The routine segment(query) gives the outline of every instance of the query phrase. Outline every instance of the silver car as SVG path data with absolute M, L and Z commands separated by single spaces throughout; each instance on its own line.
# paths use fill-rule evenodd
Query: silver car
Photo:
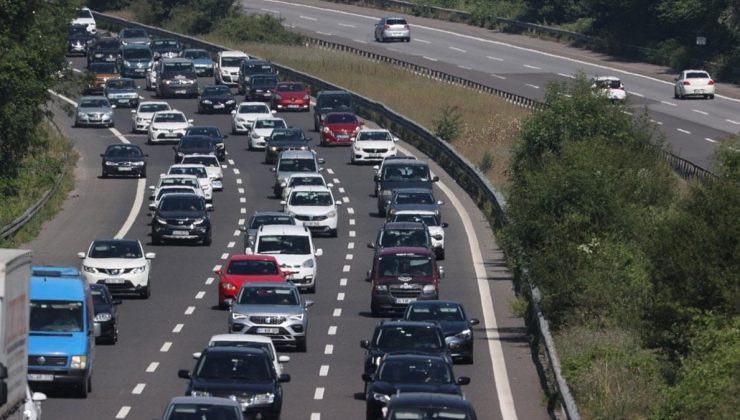
M 378 23 L 375 26 L 374 36 L 376 41 L 381 42 L 385 42 L 391 40 L 397 40 L 410 42 L 410 28 L 405 18 L 401 17 L 385 17 L 380 19 Z
M 98 96 L 83 96 L 80 100 L 76 109 L 74 127 L 93 126 L 114 127 L 113 112 L 114 107 L 106 97 Z
M 282 283 L 268 282 L 266 283 L 246 283 L 242 286 L 232 307 L 228 322 L 228 329 L 230 333 L 236 333 L 260 335 L 270 337 L 276 346 L 283 345 L 294 345 L 298 351 L 305 352 L 307 348 L 307 308 L 312 306 L 314 302 L 310 300 L 302 301 L 298 288 L 291 282 Z
M 244 239 L 244 245 L 245 253 L 247 253 L 247 249 L 254 249 L 254 242 L 257 234 L 257 230 L 264 225 L 273 225 L 277 224 L 282 225 L 296 225 L 297 223 L 294 217 L 288 213 L 272 211 L 256 211 L 249 220 L 246 225 L 240 229 L 245 232 Z

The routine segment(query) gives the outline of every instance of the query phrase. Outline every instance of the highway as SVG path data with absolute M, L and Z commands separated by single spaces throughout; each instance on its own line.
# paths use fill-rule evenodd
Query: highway
M 225 164 L 224 191 L 214 194 L 213 243 L 210 247 L 180 244 L 152 246 L 145 190 L 173 161 L 170 145 L 145 145 L 146 135 L 129 133 L 131 117 L 129 109 L 115 109 L 115 129 L 73 128 L 71 119 L 59 106 L 78 98 L 54 98 L 55 120 L 73 140 L 80 155 L 76 187 L 57 216 L 45 225 L 39 237 L 26 246 L 35 251 L 35 265 L 80 265 L 75 253 L 86 249 L 91 240 L 116 236 L 141 239 L 147 252 L 157 252 L 152 271 L 152 297 L 148 300 L 126 299 L 119 311 L 120 342 L 113 346 L 97 346 L 92 393 L 83 401 L 65 393 L 51 393 L 44 405 L 45 417 L 55 419 L 158 419 L 170 397 L 183 394 L 187 383 L 177 377 L 177 369 L 191 369 L 195 363 L 190 354 L 201 350 L 211 335 L 226 332 L 228 312 L 216 309 L 217 285 L 213 271 L 232 254 L 242 253 L 239 228 L 254 210 L 278 210 L 280 202 L 271 196 L 272 172 L 263 162 L 263 153 L 246 151 L 246 137 L 232 135 L 226 139 L 228 154 Z M 284 387 L 283 419 L 354 419 L 363 418 L 361 339 L 370 338 L 377 320 L 369 316 L 370 287 L 364 280 L 373 252 L 364 245 L 374 239 L 382 219 L 376 216 L 371 167 L 349 165 L 347 148 L 316 148 L 326 160 L 324 174 L 334 185 L 336 198 L 341 199 L 339 237 L 315 239 L 325 254 L 319 258 L 318 291 L 307 297 L 317 302 L 309 310 L 308 353 L 286 352 L 292 359 L 284 369 L 293 377 Z M 475 364 L 455 366 L 455 374 L 473 378 L 464 391 L 483 419 L 546 419 L 544 400 L 523 322 L 511 314 L 512 283 L 504 258 L 482 214 L 451 178 L 434 165 L 432 169 L 441 177 L 436 194 L 445 201 L 447 257 L 442 263 L 447 271 L 441 287 L 441 298 L 463 301 L 469 316 L 483 320 L 476 329 Z M 124 141 L 141 145 L 148 155 L 148 179 L 100 179 L 100 155 L 108 144 Z M 230 115 L 197 115 L 195 99 L 170 99 L 170 104 L 195 120 L 195 124 L 213 124 L 228 132 Z M 310 113 L 280 114 L 290 125 L 302 127 L 318 145 Z M 84 58 L 73 58 L 76 71 L 84 70 Z M 143 89 L 144 80 L 138 80 L 143 98 L 154 96 Z M 214 83 L 212 78 L 201 78 L 201 86 Z M 403 148 L 422 157 L 403 142 Z
M 504 34 L 462 24 L 407 16 L 411 29 L 411 42 L 377 43 L 373 37 L 373 26 L 379 17 L 397 13 L 315 0 L 242 0 L 242 5 L 248 12 L 271 13 L 283 19 L 283 24 L 308 35 L 401 59 L 460 76 L 509 92 L 535 99 L 543 99 L 547 83 L 566 81 L 579 72 L 592 76 L 614 75 L 622 80 L 636 114 L 648 106 L 650 118 L 658 127 L 676 154 L 704 168 L 711 168 L 710 158 L 720 140 L 740 130 L 740 92 L 728 86 L 720 86 L 715 100 L 678 100 L 673 98 L 673 75 L 668 69 L 636 63 L 628 63 L 558 44 L 520 36 Z

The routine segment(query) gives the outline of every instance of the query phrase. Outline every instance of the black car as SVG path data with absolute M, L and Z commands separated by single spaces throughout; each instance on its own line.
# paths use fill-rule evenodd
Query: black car
M 319 132 L 319 128 L 326 115 L 331 112 L 342 111 L 353 111 L 353 102 L 351 94 L 346 91 L 340 90 L 338 91 L 320 91 L 316 97 L 316 104 L 314 107 L 314 130 Z
M 468 420 L 478 420 L 475 411 L 471 403 L 462 396 L 428 393 L 411 392 L 407 393 L 402 393 L 392 397 L 388 406 L 386 420 L 419 419 L 445 419 Z
M 67 41 L 67 54 L 70 55 L 74 54 L 85 55 L 87 54 L 88 47 L 94 42 L 95 38 L 87 29 L 85 25 L 71 25 L 69 29 Z
M 199 241 L 208 247 L 212 241 L 212 231 L 209 212 L 213 209 L 211 205 L 206 203 L 205 198 L 192 194 L 184 194 L 174 193 L 165 195 L 161 200 L 154 213 L 151 232 L 152 244 L 159 245 L 165 240 L 182 240 Z
M 238 81 L 237 80 L 239 94 L 245 94 L 248 89 L 248 84 L 250 81 L 252 76 L 258 74 L 272 74 L 277 75 L 277 71 L 270 61 L 258 59 L 244 59 L 240 65 Z
M 441 327 L 433 322 L 397 320 L 385 320 L 377 324 L 371 340 L 362 340 L 359 345 L 366 350 L 364 360 L 364 375 L 372 375 L 384 356 L 389 353 L 409 353 L 440 356 L 452 363 L 452 359 L 446 345 Z M 364 390 L 367 392 L 368 381 Z
M 250 79 L 245 89 L 245 99 L 251 101 L 271 101 L 272 97 L 272 93 L 277 85 L 278 79 L 276 75 L 272 74 L 254 74 Z
M 100 38 L 90 45 L 87 55 L 87 66 L 94 62 L 111 62 L 113 63 L 117 62 L 121 44 L 120 39 L 109 37 L 103 37 L 105 38 Z
M 368 242 L 368 248 L 375 249 L 376 253 L 386 247 L 422 247 L 432 249 L 432 239 L 429 233 L 427 226 L 420 222 L 387 222 L 382 225 L 377 234 L 375 242 Z
M 311 138 L 306 136 L 302 129 L 298 128 L 287 128 L 285 129 L 274 129 L 267 141 L 265 151 L 265 163 L 274 164 L 277 160 L 279 153 L 285 150 L 310 150 L 309 143 Z
M 453 359 L 473 364 L 474 358 L 474 336 L 472 327 L 479 324 L 479 320 L 474 318 L 468 319 L 462 304 L 458 302 L 438 300 L 439 301 L 421 301 L 411 302 L 404 313 L 403 319 L 413 321 L 429 321 L 438 323 L 443 331 L 448 347 Z
M 236 400 L 249 418 L 278 419 L 281 413 L 283 394 L 281 383 L 290 381 L 290 377 L 287 373 L 278 375 L 268 354 L 263 349 L 244 347 L 207 347 L 201 354 L 192 373 L 186 370 L 178 370 L 178 376 L 190 380 L 185 395 L 208 395 Z
M 197 113 L 213 113 L 217 112 L 222 113 L 229 113 L 236 108 L 236 101 L 228 86 L 222 85 L 204 86 L 199 93 L 198 100 L 198 104 Z
M 181 138 L 176 146 L 173 146 L 174 154 L 174 163 L 180 163 L 184 156 L 193 154 L 216 155 L 216 150 L 213 142 L 210 137 L 201 135 L 186 135 Z
M 147 166 L 146 159 L 148 155 L 143 153 L 142 149 L 138 145 L 132 144 L 114 144 L 108 146 L 103 154 L 101 154 L 102 160 L 102 177 L 105 178 L 111 175 L 134 175 L 142 178 L 146 178 L 146 170 Z
M 155 40 L 150 43 L 150 47 L 153 53 L 154 59 L 158 59 L 162 57 L 170 58 L 179 56 L 182 51 L 182 48 L 178 40 L 173 39 L 158 39 L 160 40 Z
M 438 356 L 411 354 L 387 354 L 382 359 L 375 373 L 371 375 L 363 374 L 362 378 L 368 384 L 366 395 L 366 420 L 379 420 L 383 418 L 382 408 L 388 405 L 392 396 L 400 393 L 413 392 L 424 392 L 440 394 L 463 395 L 459 385 L 466 385 L 470 384 L 470 378 L 466 377 L 455 378 L 451 365 L 446 358 Z
M 229 136 L 221 133 L 217 126 L 192 126 L 186 129 L 185 136 L 194 135 L 206 136 L 210 138 L 214 145 L 216 150 L 216 155 L 220 161 L 224 161 L 226 157 L 226 148 L 224 140 Z
M 103 284 L 90 284 L 90 288 L 94 307 L 94 323 L 100 326 L 101 335 L 96 338 L 96 343 L 106 342 L 114 345 L 118 340 L 117 311 L 117 305 L 121 305 L 121 300 L 117 300 L 113 298 L 107 286 Z
M 377 207 L 379 215 L 385 216 L 390 201 L 393 195 L 393 191 L 400 188 L 423 188 L 428 190 L 432 190 L 434 182 L 440 181 L 437 176 L 432 176 L 428 164 L 424 161 L 413 159 L 395 159 L 384 163 L 379 173 L 374 175 L 374 181 L 376 182 L 378 194 L 377 199 Z

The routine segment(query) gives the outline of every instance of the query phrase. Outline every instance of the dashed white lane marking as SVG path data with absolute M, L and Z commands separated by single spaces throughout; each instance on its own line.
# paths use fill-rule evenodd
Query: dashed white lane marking
M 151 362 L 148 366 L 145 371 L 148 373 L 154 373 L 157 369 L 159 365 L 159 362 Z
M 316 31 L 316 33 L 323 35 L 330 36 L 333 34 L 331 33 L 320 31 Z
M 459 52 L 463 53 L 467 53 L 467 50 L 462 49 L 457 47 L 450 46 L 449 49 Z
M 246 203 L 246 198 L 244 197 L 239 197 L 239 202 L 242 203 Z
M 132 393 L 133 394 L 141 394 L 146 386 L 146 384 L 144 383 L 139 383 L 133 388 Z
M 429 44 L 432 42 L 424 39 L 416 38 L 414 38 L 414 41 L 422 43 Z
M 352 260 L 353 258 L 353 254 L 346 254 L 345 259 L 346 260 Z
M 353 242 L 349 242 L 347 248 L 348 249 L 354 249 L 355 243 Z
M 218 264 L 213 267 L 212 271 L 214 271 L 214 272 L 221 269 L 222 267 L 222 265 Z M 213 280 L 212 276 L 211 278 L 206 279 L 206 284 L 210 284 Z
M 241 194 L 245 194 L 245 192 L 244 188 L 238 188 L 238 193 Z
M 330 326 L 328 330 L 328 335 L 336 335 L 337 330 L 337 326 Z
M 53 91 L 49 89 L 48 92 L 53 95 L 59 98 L 72 105 L 73 106 L 77 106 L 77 103 L 71 99 L 63 95 Z
M 190 306 L 185 310 L 184 314 L 187 315 L 192 315 L 194 313 L 195 307 L 196 306 Z
M 352 207 L 348 207 L 347 210 L 348 214 L 354 214 L 355 212 L 355 211 Z
M 438 60 L 438 59 L 426 56 L 422 56 L 422 58 L 430 61 L 437 62 Z
M 468 70 L 472 70 L 472 68 L 467 66 L 460 65 L 456 66 L 461 69 Z
M 241 185 L 243 182 L 241 178 L 237 178 L 236 181 L 237 184 Z
M 235 164 L 234 160 L 230 159 L 228 159 L 229 164 L 233 166 L 234 164 L 235 166 Z
M 530 84 L 526 84 L 524 85 L 535 89 L 539 89 L 540 87 L 536 85 Z
M 497 78 L 501 80 L 506 80 L 508 79 L 504 76 L 499 75 L 495 74 L 489 74 L 493 77 Z
M 317 21 L 317 19 L 313 17 L 306 16 L 300 15 L 299 18 L 311 21 Z
M 333 169 L 329 168 L 327 168 L 327 173 L 331 175 L 335 174 L 334 173 Z
M 679 128 L 676 129 L 676 130 L 682 133 L 687 134 L 691 134 L 691 132 L 687 130 Z
M 235 229 L 233 236 L 240 236 L 241 232 L 241 231 L 237 229 L 236 231 Z
M 342 271 L 345 272 L 349 272 L 351 267 L 350 265 L 344 265 Z
M 734 120 L 728 119 L 724 120 L 732 124 L 736 125 L 740 125 L 740 122 Z
M 77 68 L 72 68 L 73 72 L 82 73 L 83 73 L 83 71 Z
M 325 347 L 324 354 L 329 355 L 333 354 L 333 350 L 334 348 L 332 344 L 327 344 Z
M 349 237 L 354 237 L 356 236 L 356 232 L 352 230 L 353 231 L 349 231 Z
M 204 291 L 200 291 L 196 294 L 195 299 L 201 300 L 199 299 L 201 299 L 205 296 L 206 292 Z
M 345 196 L 344 197 L 343 195 L 342 200 L 345 203 L 349 203 L 350 201 L 349 197 Z
M 172 345 L 172 342 L 164 342 L 160 349 L 160 352 L 168 352 L 170 349 Z
M 310 420 L 320 420 L 321 418 L 321 414 L 319 413 L 313 412 L 312 414 L 311 412 Z
M 235 175 L 239 175 L 240 174 L 240 170 L 237 168 L 233 168 L 234 173 Z
M 270 13 L 276 14 L 280 14 L 280 12 L 276 10 L 271 9 L 261 8 L 260 10 Z
M 345 293 L 343 292 L 338 292 L 337 296 L 337 300 L 339 301 L 343 301 L 345 298 Z M 340 311 L 341 314 L 341 308 L 338 308 Z
M 356 25 L 342 23 L 338 23 L 338 26 L 352 28 L 356 28 Z
M 122 406 L 118 412 L 115 417 L 117 419 L 125 419 L 132 408 L 129 406 Z
M 505 60 L 502 58 L 497 57 L 493 56 L 486 56 L 486 58 L 494 61 L 498 61 L 501 62 Z
M 644 97 L 646 96 L 642 94 L 637 92 L 632 91 L 628 91 L 629 94 L 632 95 L 643 98 Z
M 340 281 L 340 286 L 346 286 L 347 284 L 348 279 L 346 278 L 341 278 Z
M 341 317 L 342 311 L 342 309 L 340 308 L 335 308 L 333 311 L 332 316 L 335 317 Z
M 343 187 L 339 187 L 338 190 L 338 192 L 343 194 L 344 192 L 345 194 L 345 189 Z
M 352 41 L 363 44 L 367 44 L 367 42 L 363 40 L 355 39 Z
M 340 180 L 337 178 L 333 178 L 333 180 L 332 180 L 334 184 L 340 184 Z
M 232 248 L 234 247 L 236 243 L 233 241 L 232 241 L 227 244 L 227 248 Z
M 240 214 L 246 214 L 247 211 L 246 208 L 240 208 Z
M 240 226 L 244 225 L 245 221 L 245 219 L 238 219 L 237 225 L 238 224 Z
M 322 400 L 324 396 L 324 390 L 326 390 L 322 387 L 318 387 L 315 389 L 314 398 L 316 400 Z M 312 416 L 313 418 L 313 413 Z
M 576 77 L 570 74 L 561 73 L 557 73 L 559 76 L 572 79 L 576 79 L 574 78 Z
M 224 253 L 221 255 L 221 259 L 224 260 L 228 259 L 229 255 L 229 253 Z
M 658 125 L 662 126 L 663 124 L 662 122 L 651 119 L 650 122 L 651 122 Z
M 712 139 L 707 137 L 707 138 L 704 139 L 707 141 L 713 143 L 719 143 L 716 140 Z
M 321 365 L 320 368 L 319 372 L 319 376 L 320 376 L 324 377 L 328 375 L 329 370 L 330 366 L 328 365 Z
M 663 104 L 675 107 L 678 105 L 676 104 L 671 102 L 665 101 L 659 101 Z
M 355 225 L 355 219 L 349 219 L 349 225 Z
M 174 333 L 180 333 L 184 327 L 184 324 L 176 324 L 172 331 Z
M 541 68 L 540 67 L 526 64 L 524 64 L 523 67 L 536 70 L 541 70 Z
M 708 113 L 704 111 L 695 109 L 692 109 L 692 111 L 698 113 L 702 115 L 708 115 Z

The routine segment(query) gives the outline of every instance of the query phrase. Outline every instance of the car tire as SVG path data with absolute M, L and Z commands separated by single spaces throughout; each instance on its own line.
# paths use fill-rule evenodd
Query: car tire
M 307 337 L 304 336 L 302 339 L 297 340 L 296 345 L 296 350 L 299 352 L 303 352 L 303 353 L 307 352 Z
M 107 178 L 108 177 L 108 173 L 106 171 L 102 171 L 101 177 L 103 178 Z
M 445 250 L 443 249 L 437 253 L 437 260 L 444 260 L 445 258 Z
M 142 299 L 149 299 L 149 298 L 151 295 L 151 287 L 149 283 L 147 286 L 146 286 L 140 291 L 139 296 Z
M 378 309 L 371 303 L 371 314 L 373 318 L 378 318 L 382 315 Z
M 709 96 L 708 94 L 708 99 L 713 100 L 715 96 L 714 94 L 710 94 Z
M 80 398 L 85 399 L 88 397 L 88 393 L 91 391 L 92 387 L 91 377 L 89 377 L 86 381 L 78 385 L 77 390 L 77 396 Z
M 366 404 L 366 417 L 365 415 L 366 420 L 376 420 L 379 418 L 378 417 L 374 411 L 369 405 L 370 404 Z
M 161 237 L 153 233 L 152 234 L 151 239 L 152 237 L 152 241 L 151 241 L 153 245 L 160 245 L 162 244 L 162 240 Z
M 410 37 L 406 37 L 408 38 L 405 38 L 405 40 L 407 43 L 410 42 Z
M 203 239 L 202 244 L 205 246 L 210 246 L 212 243 L 212 237 L 210 233 Z
M 333 238 L 339 237 L 338 236 L 338 229 L 332 229 L 331 231 L 330 229 L 329 236 Z
M 115 124 L 114 122 L 110 122 L 108 125 L 108 128 L 114 128 Z
M 144 170 L 140 173 L 139 178 L 146 178 L 146 170 Z

